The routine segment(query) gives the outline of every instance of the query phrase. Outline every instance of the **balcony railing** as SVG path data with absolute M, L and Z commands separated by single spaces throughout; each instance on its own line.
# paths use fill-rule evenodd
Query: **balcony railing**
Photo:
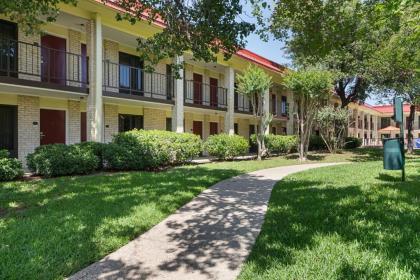
M 215 86 L 208 84 L 197 82 L 190 80 L 185 80 L 184 92 L 185 91 L 184 97 L 184 101 L 186 105 L 215 109 L 219 109 L 224 110 L 227 108 L 227 89 L 222 87 Z
M 106 95 L 121 97 L 126 97 L 128 96 L 135 99 L 152 99 L 160 101 L 172 101 L 174 96 L 174 91 L 175 81 L 174 77 L 154 72 L 148 72 L 143 69 L 115 63 L 105 60 L 103 63 L 103 90 Z
M 87 92 L 88 82 L 88 57 L 60 50 L 44 47 L 37 44 L 31 44 L 24 42 L 7 39 L 0 39 L 0 79 L 2 82 L 13 83 L 35 86 L 57 88 L 63 89 L 66 87 L 78 88 L 83 92 Z
M 282 118 L 280 119 L 288 118 L 289 114 L 289 103 L 281 103 L 280 106 L 277 107 L 277 111 L 272 115 L 276 118 Z

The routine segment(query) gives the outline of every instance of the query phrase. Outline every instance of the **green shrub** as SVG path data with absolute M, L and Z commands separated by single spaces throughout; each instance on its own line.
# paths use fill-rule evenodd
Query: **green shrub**
M 23 176 L 23 171 L 21 162 L 17 159 L 13 158 L 9 158 L 9 152 L 6 150 L 0 150 L 0 181 L 8 181 L 16 179 Z
M 197 136 L 192 134 L 153 130 L 148 131 L 142 130 L 133 130 L 115 135 L 112 143 L 105 147 L 103 157 L 107 168 L 118 170 L 141 170 L 156 169 L 161 167 L 183 163 L 199 155 L 202 150 L 201 139 Z
M 232 159 L 237 156 L 243 155 L 247 153 L 249 149 L 249 143 L 244 137 L 237 135 L 217 134 L 219 135 L 215 135 L 209 136 L 207 140 L 204 145 L 204 149 L 207 151 L 210 156 L 214 156 L 220 159 Z
M 7 158 L 9 158 L 9 154 L 8 150 L 4 149 L 2 150 L 0 150 L 0 159 Z
M 269 153 L 290 153 L 294 151 L 296 149 L 297 145 L 297 137 L 294 135 L 276 135 L 270 134 L 265 136 L 265 144 L 267 149 Z M 257 145 L 256 140 L 256 135 L 254 134 L 255 135 L 251 135 L 251 141 L 252 145 Z
M 344 148 L 347 149 L 354 149 L 362 146 L 362 140 L 358 138 L 352 137 L 346 137 L 344 141 Z
M 76 144 L 78 146 L 82 149 L 90 151 L 98 158 L 98 170 L 103 169 L 103 155 L 104 151 L 106 148 L 107 144 L 103 143 L 95 142 L 84 142 Z
M 78 145 L 51 144 L 53 145 L 47 145 L 36 148 L 35 152 L 27 156 L 27 164 L 29 169 L 35 173 L 47 177 L 52 177 L 65 175 L 82 174 L 87 174 L 91 173 L 98 168 L 99 162 L 97 157 L 91 149 Z
M 327 148 L 327 147 L 324 141 L 321 136 L 315 135 L 311 135 L 309 142 L 309 148 L 308 146 L 309 151 L 315 151 L 326 150 Z

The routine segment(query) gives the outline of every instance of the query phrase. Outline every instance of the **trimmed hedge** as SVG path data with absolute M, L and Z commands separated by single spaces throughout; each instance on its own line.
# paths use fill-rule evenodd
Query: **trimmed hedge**
M 207 140 L 204 144 L 204 148 L 210 156 L 214 156 L 219 159 L 233 159 L 234 157 L 246 154 L 249 150 L 249 144 L 247 140 L 243 137 L 238 135 L 219 134 L 215 135 L 209 136 Z
M 285 154 L 293 152 L 297 147 L 298 140 L 296 136 L 294 135 L 276 135 L 270 134 L 265 136 L 265 144 L 267 149 L 269 153 L 274 153 Z M 257 145 L 256 140 L 256 135 L 254 134 L 252 135 L 251 136 L 251 141 L 252 145 Z
M 308 150 L 311 151 L 315 151 L 326 150 L 327 148 L 327 147 L 324 141 L 321 136 L 315 135 L 311 135 L 310 137 Z
M 202 151 L 202 146 L 201 139 L 196 135 L 185 133 L 178 133 L 166 131 L 150 130 L 133 130 L 115 135 L 112 143 L 108 144 L 104 150 L 103 155 L 104 161 L 106 168 L 116 170 L 152 170 L 161 167 L 183 163 L 199 155 Z
M 358 138 L 352 137 L 346 137 L 344 141 L 344 149 L 354 149 L 362 146 L 362 140 Z
M 9 154 L 7 150 L 0 150 L 0 181 L 8 181 L 13 180 L 19 178 L 23 176 L 23 171 L 21 162 L 17 159 L 13 158 L 9 158 Z
M 51 177 L 78 174 L 88 174 L 98 169 L 99 163 L 99 159 L 88 145 L 84 146 L 79 144 L 74 145 L 54 144 L 46 145 L 36 148 L 34 153 L 27 155 L 27 164 L 29 169 L 36 174 L 46 177 Z

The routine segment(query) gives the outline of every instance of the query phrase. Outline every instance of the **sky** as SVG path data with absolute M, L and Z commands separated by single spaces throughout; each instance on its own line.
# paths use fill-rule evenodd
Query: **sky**
M 278 63 L 282 65 L 290 67 L 291 65 L 291 61 L 288 57 L 284 49 L 284 44 L 278 40 L 275 39 L 271 36 L 267 42 L 265 42 L 256 34 L 251 34 L 247 39 L 246 49 L 251 51 L 268 59 Z M 251 12 L 251 8 L 245 4 L 244 12 L 242 16 L 244 20 L 255 23 L 255 21 L 252 17 Z M 367 104 L 374 105 L 378 104 L 377 100 L 369 97 L 366 101 Z M 265 17 L 270 15 L 264 14 Z

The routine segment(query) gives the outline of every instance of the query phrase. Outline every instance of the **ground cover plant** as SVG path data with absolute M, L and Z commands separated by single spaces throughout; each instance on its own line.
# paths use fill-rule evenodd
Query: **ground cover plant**
M 140 234 L 146 231 L 193 198 L 206 188 L 224 179 L 249 171 L 287 165 L 297 164 L 296 155 L 272 158 L 262 161 L 246 161 L 220 162 L 201 165 L 182 166 L 159 172 L 132 172 L 110 173 L 28 181 L 0 183 L 0 279 L 58 279 L 68 276 L 122 246 Z M 373 150 L 372 155 L 348 153 L 331 155 L 327 154 L 310 154 L 309 162 L 332 162 L 346 160 L 368 161 L 376 155 Z
M 290 176 L 277 184 L 273 190 L 262 231 L 241 274 L 239 279 L 420 279 L 420 273 L 420 185 L 420 157 L 407 159 L 407 181 L 403 183 L 400 179 L 400 171 L 383 171 L 381 160 L 312 170 Z

